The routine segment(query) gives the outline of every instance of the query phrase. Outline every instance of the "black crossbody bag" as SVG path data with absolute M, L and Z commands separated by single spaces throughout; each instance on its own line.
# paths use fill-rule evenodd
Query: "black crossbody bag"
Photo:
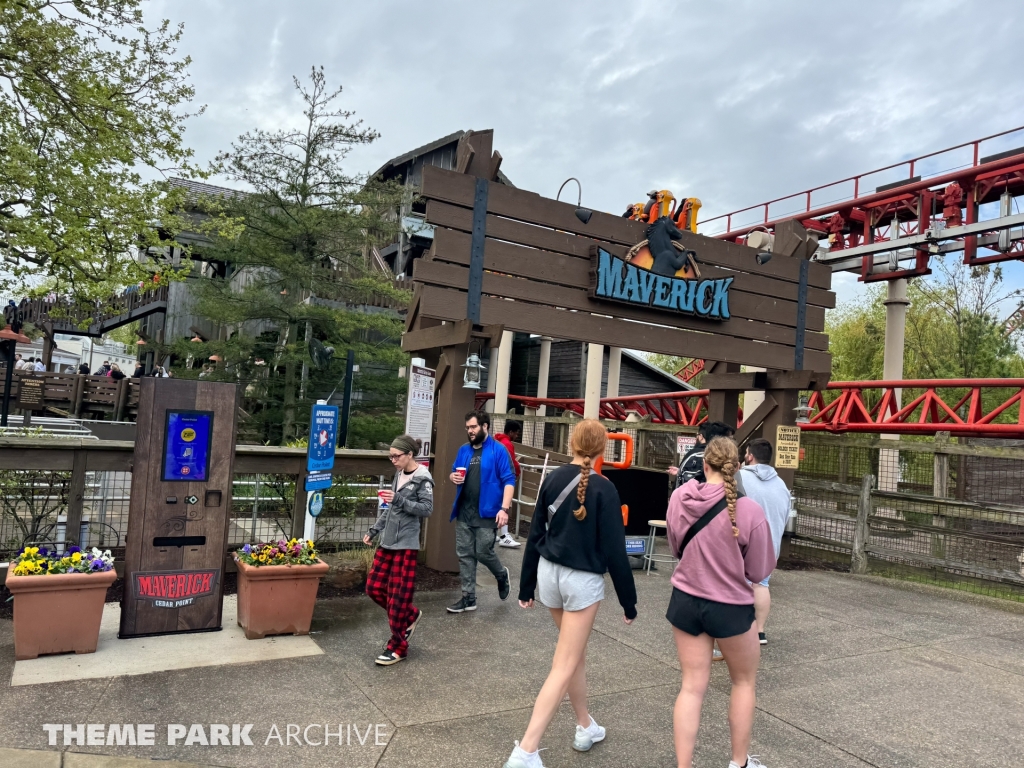
M 681 560 L 683 552 L 690 541 L 720 513 L 728 507 L 727 499 L 723 497 L 691 526 L 687 531 L 676 554 L 676 558 Z

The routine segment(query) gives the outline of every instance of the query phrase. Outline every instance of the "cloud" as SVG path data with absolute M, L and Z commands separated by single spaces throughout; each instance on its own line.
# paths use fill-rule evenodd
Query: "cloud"
M 1024 123 L 1024 106 L 1015 76 L 1024 57 L 1017 33 L 1024 21 L 1024 6 L 1014 0 L 895 2 L 864 0 L 852 15 L 842 4 L 795 2 L 611 2 L 564 3 L 530 0 L 502 4 L 456 1 L 340 3 L 331 0 L 151 2 L 150 14 L 185 23 L 184 50 L 193 57 L 192 78 L 207 113 L 192 120 L 187 137 L 201 159 L 210 159 L 245 130 L 294 125 L 300 116 L 290 79 L 322 63 L 332 83 L 345 85 L 343 104 L 383 134 L 377 144 L 352 152 L 353 170 L 370 171 L 392 157 L 461 128 L 493 128 L 505 171 L 517 185 L 551 196 L 569 175 L 581 178 L 585 204 L 617 214 L 655 187 L 702 198 L 704 218 L 752 205 Z M 1006 268 L 1008 279 L 1023 268 L 1013 263 Z

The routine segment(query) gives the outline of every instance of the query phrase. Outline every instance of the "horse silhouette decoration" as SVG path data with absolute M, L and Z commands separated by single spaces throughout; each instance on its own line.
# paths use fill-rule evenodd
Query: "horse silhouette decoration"
M 678 271 L 688 265 L 694 274 L 699 276 L 695 252 L 687 249 L 677 249 L 673 242 L 682 239 L 683 233 L 672 221 L 669 217 L 663 216 L 647 227 L 645 231 L 648 246 L 653 262 L 650 271 L 656 274 L 671 277 L 676 275 Z

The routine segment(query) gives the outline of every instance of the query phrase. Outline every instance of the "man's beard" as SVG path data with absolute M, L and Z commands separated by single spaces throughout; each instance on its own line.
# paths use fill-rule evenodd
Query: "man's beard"
M 486 433 L 481 429 L 475 436 L 470 437 L 470 441 L 471 445 L 476 446 L 480 446 L 486 437 Z

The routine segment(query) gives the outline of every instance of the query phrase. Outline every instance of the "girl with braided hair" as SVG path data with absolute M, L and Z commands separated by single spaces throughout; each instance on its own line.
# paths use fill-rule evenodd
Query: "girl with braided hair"
M 577 719 L 573 749 L 584 752 L 605 738 L 605 729 L 596 723 L 588 711 L 585 660 L 587 644 L 599 606 L 604 597 L 604 572 L 609 572 L 623 611 L 623 621 L 630 625 L 637 615 L 635 586 L 625 547 L 625 534 L 620 499 L 613 483 L 593 471 L 594 460 L 603 455 L 607 441 L 607 431 L 599 421 L 588 418 L 575 426 L 571 441 L 574 461 L 547 475 L 539 491 L 529 537 L 524 550 L 519 596 L 520 607 L 533 608 L 535 590 L 541 603 L 549 609 L 559 632 L 551 670 L 536 700 L 527 731 L 505 764 L 505 768 L 544 768 L 538 752 L 540 740 L 567 691 Z
M 709 684 L 713 645 L 717 641 L 726 660 L 732 682 L 729 716 L 732 748 L 731 768 L 757 768 L 762 763 L 748 755 L 755 707 L 755 685 L 760 656 L 760 647 L 755 622 L 753 583 L 761 582 L 774 568 L 775 556 L 770 528 L 761 507 L 751 499 L 738 495 L 735 474 L 741 466 L 737 446 L 729 437 L 717 437 L 709 442 L 703 457 L 706 483 L 690 480 L 672 493 L 666 517 L 669 545 L 679 561 L 672 576 L 673 591 L 666 618 L 671 622 L 682 671 L 682 686 L 674 708 L 674 738 L 679 768 L 691 768 L 704 694 Z

